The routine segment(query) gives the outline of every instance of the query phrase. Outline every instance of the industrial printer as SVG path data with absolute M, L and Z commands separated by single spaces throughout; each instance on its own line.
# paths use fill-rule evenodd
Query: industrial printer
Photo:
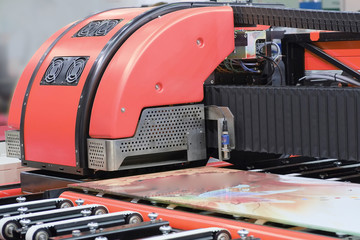
M 157 7 L 111 9 L 94 14 L 64 27 L 48 39 L 32 57 L 18 82 L 10 107 L 6 145 L 7 156 L 21 159 L 22 164 L 35 170 L 21 173 L 21 183 L 0 186 L 0 238 L 44 240 L 51 239 L 275 239 L 360 239 L 360 222 L 356 214 L 360 208 L 360 126 L 360 13 L 291 9 L 278 5 L 242 3 L 189 2 L 162 5 Z

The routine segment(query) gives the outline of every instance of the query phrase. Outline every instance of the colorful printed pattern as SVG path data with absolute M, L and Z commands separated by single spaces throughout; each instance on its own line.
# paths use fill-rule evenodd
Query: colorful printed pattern
M 356 235 L 360 235 L 359 222 L 357 212 L 360 208 L 360 185 L 354 184 L 295 177 L 227 169 L 207 167 L 197 168 L 135 176 L 71 185 L 77 188 L 85 188 L 120 195 L 146 199 L 200 209 L 240 216 L 260 219 L 298 226 L 307 227 L 321 230 L 338 232 Z

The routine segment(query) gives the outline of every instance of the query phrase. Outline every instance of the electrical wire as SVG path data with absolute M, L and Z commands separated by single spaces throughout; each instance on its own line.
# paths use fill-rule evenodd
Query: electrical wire
M 306 80 L 315 82 L 316 81 L 323 80 L 321 79 L 326 80 L 338 82 L 355 85 L 356 86 L 360 86 L 360 82 L 357 81 L 349 77 L 343 76 L 343 75 L 324 73 L 320 73 L 322 74 L 315 74 L 307 76 L 305 76 L 299 79 L 299 82 Z
M 259 73 L 258 71 L 248 67 L 250 66 L 255 67 L 257 66 L 256 63 L 249 63 L 249 65 L 247 66 L 247 62 L 246 64 L 240 60 L 238 59 L 225 59 L 218 67 L 217 69 L 221 72 L 241 73 L 248 72 L 255 73 Z
M 246 71 L 254 73 L 259 73 L 257 71 L 249 68 L 240 60 L 238 61 L 241 67 Z
M 283 77 L 280 67 L 277 62 L 273 59 L 269 57 L 264 55 L 259 54 L 256 56 L 259 56 L 269 61 L 273 64 L 274 64 L 274 70 L 272 74 L 275 72 L 275 68 L 277 67 L 278 68 L 280 77 L 281 83 L 283 83 Z M 272 80 L 270 81 L 265 85 L 270 85 L 271 82 L 272 84 Z
M 274 61 L 278 63 L 281 60 L 279 60 L 282 55 L 280 46 L 277 43 L 273 42 L 265 42 L 262 47 L 269 45 L 274 46 L 276 47 L 277 51 L 275 56 L 271 57 Z

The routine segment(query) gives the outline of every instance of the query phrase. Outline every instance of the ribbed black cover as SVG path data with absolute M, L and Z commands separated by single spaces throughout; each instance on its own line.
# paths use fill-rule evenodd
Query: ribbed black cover
M 207 85 L 205 89 L 205 105 L 228 106 L 234 115 L 235 119 L 236 143 L 236 150 L 259 152 L 294 154 L 308 156 L 330 158 L 337 158 L 347 160 L 360 160 L 360 90 L 353 88 L 291 87 L 226 86 Z M 212 130 L 207 132 L 208 147 L 216 147 L 216 139 Z

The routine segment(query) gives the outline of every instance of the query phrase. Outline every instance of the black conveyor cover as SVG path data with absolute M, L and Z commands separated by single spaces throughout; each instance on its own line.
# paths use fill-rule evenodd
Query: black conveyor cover
M 316 157 L 335 158 L 346 160 L 360 160 L 360 90 L 353 88 L 295 87 L 247 86 L 236 86 L 206 85 L 205 90 L 205 105 L 229 106 L 235 118 L 236 150 L 245 151 L 287 154 L 293 154 Z M 217 143 L 214 129 L 208 129 L 207 134 L 208 147 L 216 147 Z

